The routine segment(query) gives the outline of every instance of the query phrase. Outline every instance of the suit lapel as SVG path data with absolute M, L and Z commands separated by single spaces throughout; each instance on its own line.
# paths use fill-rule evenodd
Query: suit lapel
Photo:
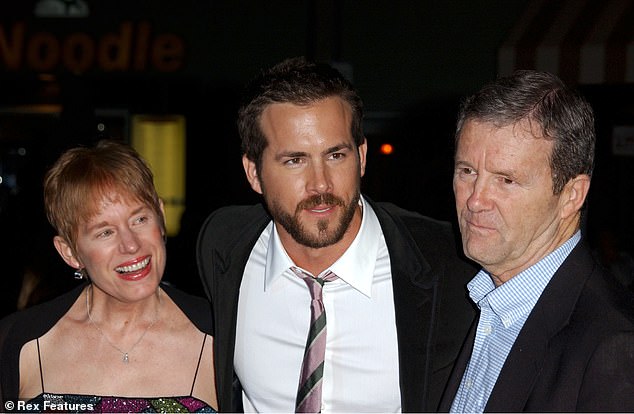
M 215 363 L 218 393 L 223 398 L 219 402 L 221 411 L 238 411 L 236 404 L 241 402 L 240 390 L 236 383 L 237 379 L 234 373 L 233 364 L 235 345 L 238 297 L 244 266 L 231 266 L 231 259 L 222 252 L 212 251 L 217 265 L 215 270 L 213 291 L 214 305 L 214 318 L 218 333 L 214 342 L 216 359 Z M 244 246 L 238 245 L 233 260 L 241 261 L 244 254 Z
M 270 218 L 260 204 L 249 208 L 244 212 L 233 216 L 238 222 L 235 227 L 236 231 L 231 233 L 230 237 L 222 240 L 217 240 L 213 228 L 207 229 L 208 237 L 215 242 L 206 243 L 202 245 L 205 255 L 212 258 L 211 263 L 206 263 L 207 269 L 213 269 L 213 278 L 206 278 L 211 281 L 212 285 L 208 287 L 211 293 L 216 333 L 214 344 L 216 359 L 215 364 L 220 411 L 227 411 L 236 412 L 241 411 L 241 389 L 233 370 L 237 316 L 238 299 L 241 282 L 246 264 L 255 243 L 266 226 L 270 222 Z
M 476 317 L 470 329 L 464 344 L 457 359 L 442 397 L 438 412 L 449 412 L 454 399 L 459 387 L 468 364 L 471 357 L 476 334 L 478 321 Z
M 427 373 L 430 369 L 431 326 L 434 319 L 434 300 L 436 281 L 431 271 L 431 267 L 421 254 L 413 239 L 403 236 L 409 233 L 402 222 L 395 216 L 391 215 L 381 207 L 368 200 L 379 220 L 387 245 L 390 257 L 399 355 L 399 369 L 402 411 L 419 412 L 429 410 L 425 405 L 429 386 Z

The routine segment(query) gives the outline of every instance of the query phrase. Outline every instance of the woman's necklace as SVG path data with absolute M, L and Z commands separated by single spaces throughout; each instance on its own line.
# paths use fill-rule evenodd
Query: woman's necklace
M 90 298 L 92 295 L 92 284 L 89 285 L 90 292 L 86 289 L 86 304 L 87 314 L 90 322 L 98 331 L 108 344 L 119 352 L 123 355 L 122 359 L 123 363 L 129 363 L 129 353 L 139 344 L 146 334 L 150 329 L 159 319 L 159 309 L 161 302 L 160 292 L 160 288 L 158 288 L 158 299 L 159 301 L 157 305 L 154 319 L 148 326 L 144 331 L 139 338 L 130 348 L 127 352 L 123 350 L 111 342 L 101 328 L 96 324 L 91 315 L 90 310 Z

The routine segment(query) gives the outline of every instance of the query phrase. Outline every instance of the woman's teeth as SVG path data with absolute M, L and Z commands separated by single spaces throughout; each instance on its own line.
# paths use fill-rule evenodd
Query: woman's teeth
M 150 259 L 148 256 L 147 258 L 135 264 L 126 266 L 121 266 L 114 269 L 119 273 L 124 273 L 135 272 L 140 270 L 144 268 L 149 264 Z

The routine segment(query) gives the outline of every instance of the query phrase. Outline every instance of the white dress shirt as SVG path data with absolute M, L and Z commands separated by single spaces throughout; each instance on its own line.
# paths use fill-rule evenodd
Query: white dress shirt
M 397 412 L 401 410 L 399 379 L 398 352 L 389 254 L 381 228 L 375 213 L 362 198 L 363 217 L 359 232 L 349 248 L 329 269 L 339 276 L 337 280 L 326 283 L 323 289 L 323 298 L 327 320 L 327 340 L 322 391 L 322 412 Z M 234 366 L 243 387 L 244 412 L 293 412 L 301 367 L 310 321 L 310 294 L 305 282 L 289 269 L 295 265 L 286 252 L 273 223 L 269 223 L 255 244 L 245 268 L 239 296 Z

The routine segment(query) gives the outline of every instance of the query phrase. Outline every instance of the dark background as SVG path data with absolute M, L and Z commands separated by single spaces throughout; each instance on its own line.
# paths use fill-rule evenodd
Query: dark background
M 628 146 L 614 150 L 613 127 L 634 125 L 632 49 L 634 5 L 629 1 L 568 0 L 559 2 L 518 0 L 380 1 L 304 1 L 88 0 L 0 0 L 0 267 L 1 315 L 16 309 L 18 295 L 26 275 L 35 275 L 40 284 L 26 305 L 49 298 L 73 286 L 72 272 L 52 248 L 52 231 L 43 214 L 41 184 L 44 172 L 65 149 L 107 137 L 130 141 L 129 120 L 134 114 L 185 115 L 187 132 L 186 207 L 179 234 L 168 239 L 168 266 L 165 279 L 184 289 L 201 295 L 193 252 L 197 231 L 207 214 L 219 206 L 258 202 L 243 175 L 234 120 L 241 87 L 261 69 L 288 57 L 301 55 L 337 66 L 356 85 L 366 105 L 365 129 L 369 144 L 368 167 L 362 190 L 375 200 L 390 200 L 406 208 L 441 219 L 454 220 L 453 196 L 451 191 L 453 127 L 459 100 L 495 77 L 516 68 L 549 68 L 586 94 L 597 112 L 597 163 L 587 211 L 586 235 L 608 264 L 627 266 L 634 248 L 632 201 L 634 162 Z M 132 60 L 120 68 L 105 67 L 98 61 L 99 44 L 108 38 L 123 38 L 126 27 L 132 28 L 127 42 Z M 152 61 L 153 45 L 168 38 L 184 47 L 169 59 Z M 63 14 L 47 15 L 33 13 L 39 2 L 61 7 Z M 560 60 L 544 59 L 538 45 L 553 46 Z M 396 151 L 390 156 L 379 153 L 380 144 L 392 143 Z M 511 63 L 501 56 L 510 50 L 515 58 Z M 631 276 L 631 268 L 625 267 L 625 277 Z M 85 5 L 84 14 L 74 15 Z M 605 46 L 596 53 L 595 44 Z

